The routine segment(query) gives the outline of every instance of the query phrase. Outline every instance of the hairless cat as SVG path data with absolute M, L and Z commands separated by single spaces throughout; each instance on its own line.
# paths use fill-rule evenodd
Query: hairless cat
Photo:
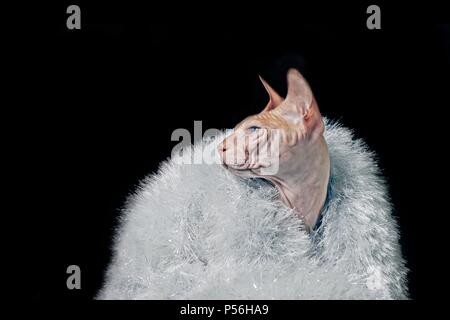
M 288 90 L 287 96 L 284 100 L 264 79 L 260 78 L 269 95 L 270 99 L 263 111 L 258 114 L 247 117 L 235 127 L 234 132 L 226 138 L 219 146 L 219 152 L 224 165 L 237 175 L 247 177 L 257 177 L 267 179 L 276 186 L 283 203 L 297 211 L 308 229 L 312 229 L 316 222 L 321 209 L 325 201 L 330 170 L 330 161 L 327 145 L 323 136 L 324 124 L 318 106 L 311 89 L 304 77 L 296 69 L 290 69 L 287 74 Z M 275 174 L 264 174 L 263 168 L 267 168 L 273 164 L 265 158 L 258 156 L 257 152 L 265 143 L 279 143 L 279 167 Z M 274 135 L 275 129 L 278 134 Z
M 102 299 L 381 299 L 407 299 L 407 269 L 401 254 L 397 224 L 391 213 L 391 206 L 385 184 L 371 153 L 362 140 L 356 139 L 350 130 L 321 116 L 310 86 L 297 70 L 291 69 L 287 73 L 288 91 L 285 100 L 261 78 L 271 99 L 263 111 L 240 122 L 233 131 L 223 134 L 223 140 L 205 139 L 195 144 L 192 151 L 180 154 L 162 165 L 158 173 L 147 178 L 129 202 L 123 214 L 122 225 L 116 239 L 114 259 L 108 271 L 104 287 L 98 297 Z M 206 161 L 194 166 L 185 164 L 197 156 L 205 156 L 205 150 L 214 151 L 213 165 Z M 278 191 L 269 186 L 238 177 L 262 178 L 274 185 Z M 278 195 L 281 201 L 273 201 Z

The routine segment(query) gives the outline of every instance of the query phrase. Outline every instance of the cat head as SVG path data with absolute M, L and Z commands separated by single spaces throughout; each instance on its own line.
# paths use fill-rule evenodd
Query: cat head
M 218 146 L 222 163 L 235 174 L 247 177 L 273 177 L 291 174 L 292 169 L 298 170 L 302 163 L 315 160 L 308 158 L 311 153 L 307 151 L 319 140 L 323 138 L 324 124 L 318 106 L 311 89 L 304 77 L 295 69 L 290 69 L 287 74 L 288 91 L 286 98 L 282 98 L 264 79 L 260 78 L 269 96 L 269 102 L 260 113 L 248 117 L 236 125 L 232 133 L 225 138 Z

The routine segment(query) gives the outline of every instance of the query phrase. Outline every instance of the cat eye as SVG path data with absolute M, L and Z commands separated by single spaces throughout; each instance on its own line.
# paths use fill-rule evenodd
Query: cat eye
M 252 126 L 246 129 L 250 131 L 250 132 L 254 132 L 259 129 L 262 129 L 260 127 L 256 126 Z

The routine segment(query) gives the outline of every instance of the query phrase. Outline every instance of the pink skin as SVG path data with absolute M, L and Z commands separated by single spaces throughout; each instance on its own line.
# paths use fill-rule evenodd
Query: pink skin
M 288 92 L 286 98 L 282 98 L 261 78 L 262 82 L 270 97 L 270 101 L 261 113 L 248 117 L 236 126 L 233 133 L 223 140 L 219 147 L 219 152 L 223 163 L 229 170 L 237 175 L 245 177 L 257 177 L 267 179 L 275 185 L 279 192 L 281 201 L 286 205 L 296 210 L 309 231 L 315 225 L 320 211 L 325 201 L 330 169 L 330 161 L 327 146 L 323 136 L 324 126 L 316 101 L 308 84 L 301 74 L 296 69 L 290 69 L 287 76 L 288 86 Z M 263 169 L 271 168 L 274 164 L 274 158 L 269 156 L 260 156 L 262 146 L 271 146 L 279 141 L 278 168 L 273 174 L 265 174 Z

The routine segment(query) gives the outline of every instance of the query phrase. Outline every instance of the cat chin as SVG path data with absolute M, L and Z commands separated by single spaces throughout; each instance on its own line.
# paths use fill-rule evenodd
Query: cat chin
M 224 165 L 225 169 L 226 169 L 232 173 L 240 177 L 246 177 L 250 178 L 257 177 L 257 174 L 253 173 L 252 170 L 254 169 L 248 168 L 242 169 L 238 168 L 228 165 Z
M 236 175 L 240 177 L 250 178 L 257 177 L 254 173 L 252 173 L 250 169 L 240 169 L 228 168 L 229 171 Z
M 240 169 L 231 167 L 229 166 L 225 166 L 227 170 L 228 170 L 237 176 L 244 178 L 260 178 L 264 179 L 265 177 L 261 174 L 259 172 L 261 169 L 261 167 L 253 168 Z

